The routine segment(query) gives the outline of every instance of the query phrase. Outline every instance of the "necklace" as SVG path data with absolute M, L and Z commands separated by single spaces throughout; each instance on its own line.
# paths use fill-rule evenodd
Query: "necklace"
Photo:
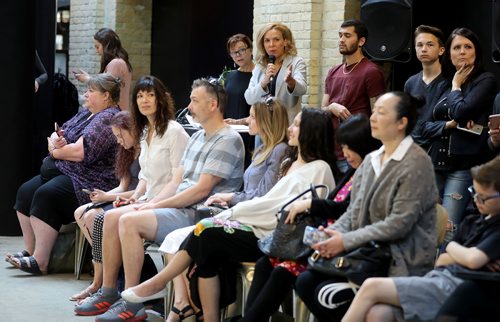
M 343 74 L 346 75 L 350 74 L 364 58 L 364 57 L 362 58 L 356 63 L 354 65 L 348 72 L 344 71 L 346 70 L 346 65 L 347 63 L 344 64 L 342 70 Z

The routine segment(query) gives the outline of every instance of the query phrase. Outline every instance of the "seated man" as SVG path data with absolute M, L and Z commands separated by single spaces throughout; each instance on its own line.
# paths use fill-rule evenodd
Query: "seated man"
M 473 198 L 481 215 L 472 215 L 465 218 L 457 230 L 454 239 L 446 246 L 446 252 L 440 255 L 436 262 L 436 268 L 422 277 L 373 278 L 365 281 L 353 301 L 342 321 L 382 321 L 411 320 L 433 320 L 444 301 L 464 281 L 452 274 L 453 266 L 459 265 L 472 270 L 486 269 L 485 265 L 500 258 L 500 194 L 500 157 L 471 169 L 473 180 Z
M 147 316 L 143 304 L 133 304 L 120 299 L 117 289 L 117 277 L 123 259 L 125 278 L 125 289 L 137 285 L 140 281 L 140 274 L 144 259 L 143 238 L 161 243 L 167 234 L 176 229 L 192 225 L 202 218 L 196 218 L 196 205 L 204 202 L 207 197 L 217 192 L 233 192 L 239 190 L 242 184 L 244 157 L 244 149 L 242 140 L 239 134 L 223 122 L 223 110 L 226 99 L 225 91 L 215 80 L 211 81 L 202 78 L 194 81 L 192 86 L 191 101 L 188 107 L 192 116 L 204 128 L 191 136 L 179 167 L 175 172 L 171 181 L 166 184 L 160 193 L 145 204 L 128 206 L 129 211 L 125 212 L 119 208 L 108 212 L 104 218 L 103 245 L 103 285 L 102 290 L 75 307 L 75 313 L 81 315 L 98 315 L 96 321 L 144 320 Z

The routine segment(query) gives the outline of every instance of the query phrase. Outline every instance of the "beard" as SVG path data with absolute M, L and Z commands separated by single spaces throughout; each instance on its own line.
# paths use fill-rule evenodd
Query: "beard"
M 339 50 L 340 54 L 345 55 L 351 55 L 355 53 L 357 51 L 358 47 L 357 43 L 355 44 L 350 45 L 352 46 L 347 46 L 347 44 L 345 48 L 343 48 L 343 49 L 339 47 Z

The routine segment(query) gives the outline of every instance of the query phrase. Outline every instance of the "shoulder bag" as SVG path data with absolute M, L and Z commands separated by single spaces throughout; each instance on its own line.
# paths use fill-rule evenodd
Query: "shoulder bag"
M 388 276 L 388 272 L 392 259 L 389 245 L 382 244 L 372 241 L 365 245 L 349 252 L 338 255 L 332 258 L 323 258 L 317 250 L 308 258 L 308 269 L 314 270 L 327 275 L 339 277 L 343 277 L 360 286 L 368 277 L 384 277 Z
M 316 185 L 311 184 L 310 188 L 301 193 L 291 200 L 286 203 L 278 212 L 277 216 L 279 216 L 277 225 L 274 232 L 258 241 L 258 245 L 261 251 L 266 255 L 284 260 L 296 260 L 308 256 L 313 250 L 302 242 L 304 233 L 306 226 L 310 226 L 317 227 L 323 223 L 323 218 L 307 213 L 303 213 L 297 216 L 293 224 L 284 224 L 289 212 L 285 208 L 292 203 L 306 194 L 310 192 L 312 198 L 319 198 L 316 190 L 319 188 L 329 189 L 326 185 Z

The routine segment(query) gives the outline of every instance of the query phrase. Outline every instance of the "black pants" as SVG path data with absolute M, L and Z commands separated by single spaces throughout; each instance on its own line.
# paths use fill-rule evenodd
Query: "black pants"
M 256 322 L 267 321 L 272 314 L 279 309 L 279 307 L 293 287 L 296 277 L 283 267 L 278 267 L 274 268 L 271 264 L 268 257 L 264 256 L 259 259 L 256 264 L 253 280 L 248 295 L 244 317 L 241 321 L 248 322 Z
M 322 322 L 327 322 L 340 321 L 348 309 L 355 295 L 353 291 L 349 289 L 338 292 L 330 303 L 344 303 L 332 310 L 321 305 L 318 300 L 318 295 L 320 291 L 324 286 L 335 283 L 345 283 L 346 279 L 339 279 L 309 270 L 298 276 L 295 286 L 297 293 L 315 317 Z
M 441 322 L 485 322 L 498 320 L 500 316 L 500 296 L 499 291 L 500 283 L 496 282 L 482 282 L 466 281 L 457 287 L 457 288 L 444 303 L 437 315 L 436 321 Z

